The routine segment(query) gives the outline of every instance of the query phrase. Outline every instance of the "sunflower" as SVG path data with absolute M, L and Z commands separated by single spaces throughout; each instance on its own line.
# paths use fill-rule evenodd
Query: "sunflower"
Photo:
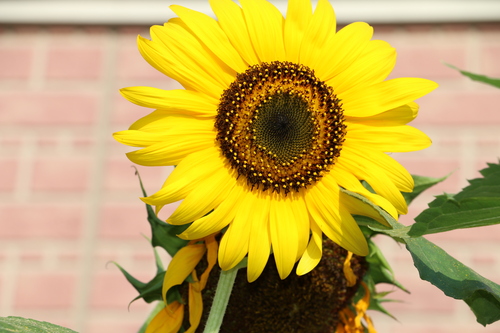
M 360 194 L 396 218 L 408 210 L 401 192 L 411 192 L 414 184 L 411 175 L 387 153 L 414 151 L 428 147 L 431 141 L 424 133 L 406 124 L 416 117 L 419 106 L 413 101 L 438 87 L 435 82 L 418 78 L 400 78 L 385 80 L 395 66 L 396 52 L 387 42 L 372 39 L 373 28 L 364 22 L 352 23 L 336 32 L 336 20 L 333 8 L 327 0 L 319 0 L 314 12 L 310 0 L 289 0 L 286 18 L 267 0 L 240 0 L 241 7 L 230 0 L 209 0 L 216 18 L 176 5 L 170 7 L 179 16 L 162 25 L 150 29 L 151 40 L 138 36 L 138 47 L 145 60 L 162 73 L 180 83 L 185 89 L 165 90 L 149 87 L 122 88 L 121 94 L 133 103 L 156 110 L 132 124 L 129 130 L 114 133 L 114 138 L 125 145 L 143 148 L 127 154 L 128 158 L 139 165 L 154 166 L 177 165 L 158 192 L 141 200 L 160 209 L 165 205 L 183 200 L 166 222 L 175 225 L 191 224 L 178 236 L 187 240 L 200 239 L 223 230 L 218 256 L 220 267 L 225 271 L 237 265 L 246 256 L 248 260 L 247 280 L 254 281 L 261 274 L 272 250 L 280 277 L 286 279 L 298 261 L 296 273 L 302 275 L 313 269 L 321 259 L 323 234 L 347 250 L 362 256 L 368 253 L 367 242 L 352 214 L 366 215 L 385 223 L 373 208 L 342 192 L 341 188 Z M 368 183 L 374 191 L 368 191 L 360 181 Z

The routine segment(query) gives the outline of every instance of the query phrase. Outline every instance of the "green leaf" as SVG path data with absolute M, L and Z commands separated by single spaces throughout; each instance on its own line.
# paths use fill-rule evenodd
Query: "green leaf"
M 428 281 L 444 292 L 448 296 L 456 299 L 463 300 L 467 303 L 476 316 L 478 322 L 485 326 L 494 322 L 500 320 L 500 285 L 497 284 L 483 277 L 448 254 L 443 250 L 429 241 L 421 237 L 405 239 L 408 251 L 411 253 L 415 265 L 419 272 L 422 279 Z
M 424 191 L 433 186 L 447 179 L 449 175 L 439 178 L 427 177 L 415 175 L 411 175 L 414 181 L 414 187 L 413 191 L 409 193 L 405 192 L 402 192 L 403 197 L 408 205 L 418 196 Z
M 151 242 L 153 246 L 158 246 L 164 249 L 173 257 L 178 250 L 186 245 L 189 242 L 176 236 L 186 230 L 189 225 L 175 226 L 166 223 L 157 217 L 152 206 L 146 204 L 147 214 L 147 219 L 150 224 L 152 231 L 152 238 Z M 136 168 L 136 174 L 138 177 L 143 195 L 147 196 L 140 176 Z
M 452 65 L 448 64 L 445 64 L 451 68 L 458 70 L 459 72 L 465 76 L 466 76 L 475 81 L 481 82 L 495 87 L 500 88 L 500 79 L 492 78 L 482 75 L 476 74 L 469 72 L 461 70 L 458 68 Z
M 484 178 L 480 178 L 469 181 L 470 185 L 465 188 L 459 193 L 455 195 L 444 194 L 436 197 L 436 199 L 429 204 L 429 208 L 425 210 L 415 218 L 416 223 L 414 223 L 408 233 L 412 237 L 458 229 L 486 226 L 500 223 L 500 164 L 488 164 L 488 168 L 480 171 Z
M 131 301 L 131 303 L 141 298 L 148 303 L 156 301 L 162 300 L 162 288 L 165 272 L 161 272 L 157 273 L 153 279 L 147 283 L 142 282 L 136 279 L 118 264 L 113 262 L 120 270 L 124 275 L 128 282 L 139 292 L 139 296 L 138 296 Z
M 21 333 L 76 333 L 76 331 L 63 327 L 49 323 L 26 318 L 9 316 L 10 317 L 0 317 L 0 333 L 18 332 Z
M 382 283 L 386 283 L 391 284 L 395 286 L 408 293 L 410 292 L 400 284 L 395 278 L 394 273 L 392 269 L 384 256 L 382 252 L 371 239 L 368 242 L 370 252 L 366 259 L 369 264 L 369 268 L 368 273 L 372 278 L 375 284 Z

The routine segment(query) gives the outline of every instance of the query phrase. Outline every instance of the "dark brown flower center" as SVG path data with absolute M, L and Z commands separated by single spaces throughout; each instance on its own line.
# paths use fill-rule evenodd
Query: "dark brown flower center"
M 245 177 L 249 186 L 264 191 L 268 189 L 285 194 L 292 190 L 298 191 L 318 181 L 339 156 L 346 131 L 341 105 L 332 88 L 316 78 L 313 71 L 305 66 L 288 62 L 275 62 L 251 66 L 246 72 L 237 75 L 236 79 L 222 95 L 215 124 L 218 133 L 217 140 L 223 154 L 239 175 Z

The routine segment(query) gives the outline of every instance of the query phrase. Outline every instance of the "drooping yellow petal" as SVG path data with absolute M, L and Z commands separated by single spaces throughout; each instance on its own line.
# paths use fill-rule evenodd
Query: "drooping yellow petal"
M 219 246 L 214 234 L 205 238 L 205 245 L 207 248 L 207 267 L 200 277 L 200 288 L 203 289 L 205 288 L 208 281 L 208 278 L 210 273 L 217 262 L 217 254 Z
M 168 290 L 174 286 L 179 285 L 189 276 L 206 252 L 206 246 L 203 244 L 188 244 L 188 245 L 180 249 L 174 256 L 169 264 L 164 278 L 162 290 L 163 301 L 167 304 L 167 300 L 166 297 Z
M 300 46 L 300 62 L 313 68 L 321 61 L 319 58 L 323 53 L 328 51 L 324 49 L 328 40 L 332 38 L 335 33 L 336 27 L 336 19 L 334 10 L 328 0 L 319 0 L 311 20 L 303 34 L 304 34 L 302 42 Z
M 277 8 L 267 1 L 263 0 L 240 0 L 243 10 L 244 17 L 247 25 L 250 38 L 253 46 L 259 58 L 260 62 L 282 61 L 286 60 L 286 56 L 283 38 L 283 19 L 282 15 Z
M 348 251 L 346 258 L 343 265 L 343 269 L 344 275 L 347 281 L 347 286 L 350 287 L 354 286 L 356 283 L 357 278 L 353 271 L 351 267 L 351 261 L 353 254 L 352 252 Z
M 259 61 L 251 42 L 247 27 L 242 11 L 241 7 L 231 0 L 209 0 L 211 6 L 219 22 L 220 27 L 224 32 L 233 46 L 238 52 L 248 65 L 254 65 L 260 62 Z
M 253 213 L 250 217 L 251 228 L 249 238 L 249 250 L 248 257 L 247 278 L 249 282 L 255 281 L 263 271 L 269 258 L 271 246 L 271 240 L 269 228 L 271 197 L 269 194 L 255 194 L 256 198 L 256 202 Z
M 311 237 L 308 246 L 298 264 L 296 271 L 297 275 L 303 275 L 308 273 L 318 265 L 321 259 L 322 255 L 322 232 L 320 228 L 315 224 L 314 220 L 310 222 L 311 226 Z
M 409 103 L 427 94 L 439 86 L 434 82 L 429 80 L 418 78 L 398 78 L 374 84 L 370 86 L 363 86 L 358 89 L 351 89 L 347 91 L 338 92 L 338 96 L 342 101 L 345 115 L 355 117 L 366 117 L 378 114 Z
M 241 57 L 235 49 L 230 43 L 225 33 L 221 29 L 215 20 L 205 14 L 177 5 L 169 6 L 182 20 L 198 39 L 202 41 L 205 46 L 210 50 L 223 62 L 237 72 L 242 72 L 248 67 L 243 61 Z
M 156 314 L 156 315 L 147 326 L 145 333 L 177 333 L 182 325 L 184 313 L 184 305 L 176 301 L 167 306 Z
M 310 0 L 288 0 L 288 6 L 284 28 L 284 41 L 287 61 L 298 62 L 303 36 L 309 24 L 312 14 L 312 6 Z
M 165 115 L 174 114 L 172 115 L 180 114 L 191 115 L 191 116 L 212 118 L 215 117 L 218 101 L 215 99 L 199 92 L 187 90 L 166 90 L 149 87 L 142 87 L 130 87 L 120 89 L 120 93 L 129 101 L 140 106 L 167 111 Z

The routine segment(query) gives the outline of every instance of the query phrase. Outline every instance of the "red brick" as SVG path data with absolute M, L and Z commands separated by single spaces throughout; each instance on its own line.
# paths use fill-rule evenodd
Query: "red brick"
M 475 242 L 490 242 L 488 241 L 496 242 L 500 241 L 500 225 L 494 225 L 488 226 L 475 228 L 463 229 L 459 229 L 443 233 L 435 234 L 428 236 L 429 240 L 433 241 L 438 243 L 442 241 L 457 241 L 464 242 L 462 241 Z
M 132 46 L 130 47 L 121 47 L 118 52 L 117 66 L 117 77 L 120 79 L 140 79 L 157 80 L 163 82 L 163 84 L 167 83 L 172 80 L 151 66 L 141 56 L 136 46 Z M 135 45 L 136 37 L 127 43 Z
M 466 68 L 466 57 L 465 48 L 453 47 L 439 47 L 428 45 L 427 46 L 403 47 L 397 49 L 398 55 L 396 67 L 390 77 L 392 78 L 401 77 L 421 77 L 429 79 L 444 78 L 460 78 L 461 74 L 456 70 L 450 68 L 443 63 L 444 62 L 451 64 L 459 68 Z
M 55 309 L 64 309 L 72 306 L 75 292 L 75 275 L 57 272 L 31 272 L 29 273 L 21 273 L 18 278 L 14 304 L 14 308 L 32 308 Z
M 432 93 L 419 100 L 420 110 L 426 110 L 426 112 L 420 112 L 418 118 L 418 124 L 436 124 L 444 126 L 463 125 L 469 126 L 476 125 L 483 125 L 500 124 L 500 113 L 497 106 L 500 102 L 500 96 L 497 90 L 492 88 L 481 91 L 448 91 L 440 90 L 439 93 Z M 482 83 L 476 83 L 482 87 L 485 87 Z
M 129 126 L 137 120 L 149 114 L 155 110 L 135 105 L 128 101 L 119 94 L 118 89 L 114 94 L 114 106 L 112 112 L 111 118 L 111 122 L 120 126 L 119 130 L 128 129 Z
M 90 303 L 93 308 L 120 308 L 124 309 L 128 307 L 129 303 L 139 294 L 117 269 L 115 272 L 98 273 L 94 275 L 92 290 L 90 296 Z M 134 308 L 140 308 L 148 306 L 143 300 L 138 300 L 133 303 Z M 135 277 L 142 281 L 147 282 L 146 280 L 153 278 L 149 277 L 139 276 L 133 272 L 129 272 Z
M 85 191 L 88 187 L 90 167 L 90 159 L 79 156 L 77 157 L 52 157 L 40 158 L 34 162 L 33 189 L 36 191 L 74 191 Z
M 438 313 L 441 315 L 447 314 L 453 312 L 457 301 L 444 295 L 444 293 L 429 283 L 418 279 L 418 274 L 417 272 L 414 278 L 408 278 L 407 277 L 395 275 L 399 282 L 409 290 L 412 294 L 408 294 L 397 289 L 392 293 L 390 294 L 390 298 L 400 301 L 396 303 L 385 303 L 384 306 L 391 313 L 398 317 L 399 314 L 410 313 L 414 314 L 423 313 Z
M 0 79 L 28 79 L 30 75 L 31 71 L 31 67 L 33 58 L 33 50 L 27 48 L 25 49 L 0 49 Z
M 0 158 L 0 191 L 13 191 L 16 184 L 17 178 L 18 160 L 11 158 Z
M 458 186 L 461 180 L 458 170 L 460 166 L 459 161 L 455 159 L 435 157 L 422 156 L 416 152 L 404 156 L 398 155 L 398 160 L 410 173 L 422 176 L 440 178 L 452 173 L 446 180 L 432 188 L 434 192 L 440 192 L 444 191 L 453 192 L 460 190 Z
M 53 126 L 70 125 L 89 125 L 93 123 L 96 117 L 97 111 L 97 97 L 91 94 L 72 92 L 47 92 L 43 93 L 25 92 L 4 92 L 0 94 L 0 123 L 7 125 L 49 125 Z
M 149 196 L 160 189 L 166 178 L 167 172 L 173 168 L 171 167 L 148 167 L 136 165 L 127 159 L 127 158 L 124 154 L 117 157 L 109 158 L 106 165 L 105 174 L 105 181 L 104 185 L 107 190 L 112 190 L 127 191 L 134 194 L 138 197 L 142 196 L 138 177 L 134 174 L 137 168 L 147 192 Z
M 50 50 L 48 54 L 47 77 L 53 79 L 73 79 L 78 80 L 95 79 L 99 78 L 102 67 L 103 54 L 101 49 L 95 48 L 86 48 L 76 47 L 74 48 L 54 48 Z
M 81 231 L 83 212 L 81 207 L 73 205 L 61 205 L 53 203 L 47 204 L 35 204 L 32 203 L 24 205 L 19 204 L 15 205 L 7 205 L 5 204 L 0 206 L 0 238 L 54 238 L 73 239 L 79 237 Z
M 481 50 L 481 73 L 477 73 L 488 76 L 496 78 L 500 78 L 500 68 L 499 64 L 500 54 L 500 41 L 497 46 L 492 46 L 486 47 Z M 497 36 L 498 39 L 500 39 L 500 32 Z
M 109 204 L 104 207 L 101 212 L 101 221 L 99 224 L 99 236 L 106 238 L 114 238 L 118 239 L 131 238 L 138 239 L 142 233 L 143 234 L 150 235 L 150 227 L 147 218 L 147 214 L 145 204 L 137 200 L 136 204 Z

